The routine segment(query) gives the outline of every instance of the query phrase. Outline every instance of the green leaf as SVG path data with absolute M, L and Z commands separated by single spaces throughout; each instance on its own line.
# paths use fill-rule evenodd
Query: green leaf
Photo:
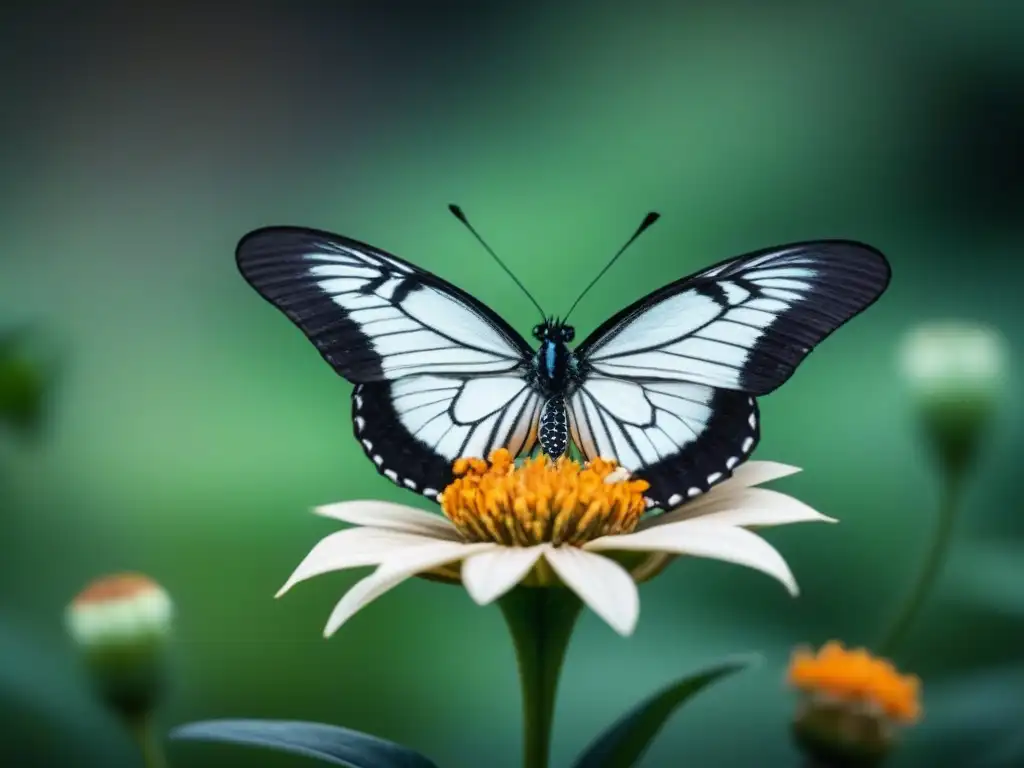
M 353 730 L 325 724 L 295 721 L 225 719 L 190 723 L 172 730 L 170 738 L 180 740 L 218 742 L 266 748 L 315 758 L 327 763 L 354 768 L 438 768 L 435 764 L 424 756 L 395 743 Z
M 713 683 L 742 670 L 760 661 L 760 657 L 754 655 L 732 658 L 719 662 L 701 671 L 691 674 L 664 688 L 633 708 L 599 735 L 584 751 L 574 764 L 574 768 L 629 768 L 635 765 L 671 714 L 694 695 Z

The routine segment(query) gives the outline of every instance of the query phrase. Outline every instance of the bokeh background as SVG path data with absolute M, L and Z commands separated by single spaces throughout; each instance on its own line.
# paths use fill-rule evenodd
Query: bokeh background
M 569 652 L 559 702 L 554 764 L 562 764 L 623 709 L 680 673 L 723 655 L 759 649 L 768 662 L 697 699 L 667 725 L 643 766 L 795 766 L 786 730 L 793 703 L 781 680 L 791 646 L 837 638 L 860 644 L 875 640 L 915 574 L 935 523 L 939 476 L 917 431 L 895 358 L 900 335 L 920 321 L 959 316 L 1001 328 L 1018 368 L 1024 222 L 1024 5 L 1013 2 L 530 2 L 516 3 L 14 3 L 3 9 L 0 46 L 6 110 L 0 125 L 0 321 L 36 327 L 43 355 L 60 362 L 36 439 L 2 436 L 0 544 L 0 764 L 15 766 L 133 766 L 137 760 L 127 736 L 91 699 L 62 626 L 63 606 L 90 578 L 115 570 L 143 570 L 165 585 L 178 605 L 174 687 L 162 724 L 225 716 L 300 718 L 338 723 L 409 744 L 446 766 L 518 766 L 520 706 L 513 653 L 497 609 L 477 609 L 462 591 L 416 580 L 369 607 L 329 642 L 320 635 L 331 605 L 361 572 L 318 578 L 275 602 L 273 594 L 330 523 L 307 513 L 314 504 L 367 496 L 427 506 L 378 476 L 351 437 L 348 391 L 296 329 L 241 281 L 233 262 L 234 245 L 247 230 L 273 223 L 315 226 L 372 242 L 458 283 L 527 332 L 536 319 L 528 302 L 444 208 L 457 201 L 548 311 L 562 312 L 649 209 L 664 215 L 574 313 L 581 336 L 635 297 L 720 259 L 781 242 L 826 237 L 863 239 L 889 254 L 895 277 L 884 299 L 817 349 L 788 384 L 761 402 L 765 434 L 756 457 L 796 464 L 806 471 L 776 484 L 843 522 L 771 531 L 804 589 L 798 601 L 758 573 L 710 562 L 683 561 L 643 588 L 639 631 L 627 641 L 585 613 Z M 1024 530 L 1018 491 L 1022 406 L 1007 396 L 968 487 L 951 558 L 928 608 L 896 659 L 924 678 L 926 721 L 908 734 L 897 766 L 961 766 L 1012 737 L 1024 715 Z M 174 766 L 300 766 L 307 760 L 225 746 L 171 744 Z

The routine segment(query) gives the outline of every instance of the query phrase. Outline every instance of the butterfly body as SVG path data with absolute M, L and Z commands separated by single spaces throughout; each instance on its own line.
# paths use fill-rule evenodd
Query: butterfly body
M 542 449 L 549 457 L 560 457 L 567 450 L 569 442 L 569 429 L 565 398 L 573 392 L 579 380 L 579 367 L 577 359 L 568 344 L 574 337 L 576 329 L 552 318 L 535 327 L 532 334 L 540 343 L 533 359 L 531 375 L 528 379 L 531 385 L 544 399 L 538 426 L 538 440 Z
M 401 486 L 434 498 L 452 480 L 451 463 L 462 455 L 484 457 L 501 446 L 518 456 L 539 447 L 552 457 L 564 454 L 571 442 L 585 459 L 611 458 L 649 483 L 648 500 L 652 506 L 669 507 L 707 491 L 749 458 L 761 435 L 757 399 L 782 385 L 817 344 L 876 300 L 890 282 L 888 261 L 877 250 L 855 241 L 823 240 L 769 248 L 719 263 L 662 287 L 615 314 L 572 349 L 576 329 L 562 320 L 547 319 L 533 329 L 535 348 L 487 305 L 439 277 L 378 248 L 336 234 L 295 227 L 271 227 L 252 232 L 240 241 L 236 255 L 241 274 L 255 289 L 297 325 L 336 372 L 352 383 L 353 432 L 379 473 Z

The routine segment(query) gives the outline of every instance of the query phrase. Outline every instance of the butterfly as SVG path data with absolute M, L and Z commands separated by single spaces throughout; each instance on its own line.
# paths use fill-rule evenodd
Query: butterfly
M 301 329 L 336 373 L 355 385 L 351 395 L 354 435 L 379 472 L 396 484 L 435 499 L 453 478 L 452 463 L 461 456 L 485 457 L 502 446 L 516 456 L 539 450 L 554 458 L 573 450 L 585 459 L 610 458 L 649 483 L 647 505 L 666 509 L 706 492 L 748 459 L 761 437 L 757 399 L 782 385 L 817 344 L 877 300 L 890 282 L 890 267 L 882 252 L 862 243 L 840 239 L 803 242 L 764 249 L 722 262 L 664 286 L 615 313 L 573 349 L 575 330 L 566 320 L 547 316 L 533 328 L 535 348 L 488 306 L 447 281 L 388 252 L 344 236 L 306 228 L 285 226 L 258 229 L 241 238 L 235 254 L 243 279 Z M 540 306 L 477 233 L 457 206 L 449 207 L 540 310 Z M 653 212 L 577 299 L 575 304 L 658 215 Z

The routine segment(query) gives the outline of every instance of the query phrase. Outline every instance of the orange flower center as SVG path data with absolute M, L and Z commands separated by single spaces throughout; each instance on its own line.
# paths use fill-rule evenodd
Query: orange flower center
M 879 710 L 894 723 L 907 724 L 917 720 L 921 713 L 919 698 L 920 680 L 915 676 L 899 674 L 889 661 L 871 656 L 865 649 L 846 650 L 840 643 L 833 641 L 823 646 L 817 655 L 808 650 L 798 650 L 793 654 L 788 673 L 788 681 L 794 687 L 802 691 L 859 707 L 867 706 Z
M 460 458 L 453 465 L 456 478 L 439 496 L 443 512 L 467 540 L 494 542 L 508 546 L 530 546 L 542 543 L 578 545 L 605 535 L 632 532 L 646 508 L 643 494 L 650 486 L 644 481 L 621 477 L 615 462 L 598 459 L 583 465 L 564 457 L 553 460 L 543 455 L 525 461 L 517 468 L 508 450 L 500 449 L 492 453 L 488 462 L 478 458 Z

